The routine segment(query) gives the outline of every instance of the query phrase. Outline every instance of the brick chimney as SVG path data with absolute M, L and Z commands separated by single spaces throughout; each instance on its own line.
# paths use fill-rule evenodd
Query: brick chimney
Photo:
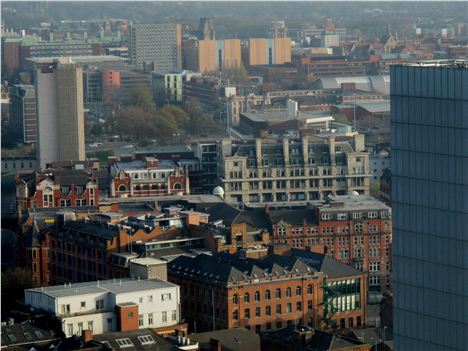
M 290 253 L 290 248 L 288 244 L 276 243 L 274 244 L 270 244 L 268 247 L 268 254 L 285 255 L 291 254 Z
M 210 338 L 209 345 L 209 351 L 221 351 L 221 345 L 220 341 L 216 339 Z
M 88 329 L 89 330 L 83 330 L 82 333 L 82 337 L 84 342 L 88 342 L 93 340 L 93 335 L 92 331 Z

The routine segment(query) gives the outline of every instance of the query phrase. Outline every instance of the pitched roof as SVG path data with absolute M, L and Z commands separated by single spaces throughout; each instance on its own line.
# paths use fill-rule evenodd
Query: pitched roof
M 191 339 L 199 342 L 201 349 L 208 349 L 210 339 L 215 339 L 221 342 L 221 351 L 260 351 L 260 339 L 259 335 L 252 331 L 242 328 L 234 328 L 232 329 L 227 329 L 219 330 L 203 333 L 199 333 L 190 335 Z
M 296 249 L 291 249 L 291 254 L 295 256 L 308 265 L 312 267 L 318 271 L 325 273 L 329 278 L 334 278 L 350 276 L 362 275 L 362 272 L 348 265 L 342 263 L 324 254 L 312 252 Z

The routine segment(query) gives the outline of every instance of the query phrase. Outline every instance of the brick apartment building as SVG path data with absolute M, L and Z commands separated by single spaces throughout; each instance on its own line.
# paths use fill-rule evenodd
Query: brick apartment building
M 183 195 L 190 194 L 189 178 L 179 166 L 174 161 L 168 160 L 159 160 L 152 157 L 144 157 L 143 160 L 119 161 L 110 158 L 110 197 L 135 197 L 165 195 Z
M 329 198 L 327 204 L 310 209 L 271 211 L 270 216 L 272 227 L 272 242 L 276 244 L 285 244 L 292 248 L 325 253 L 331 257 L 345 264 L 351 265 L 360 271 L 368 272 L 369 288 L 384 291 L 391 288 L 391 280 L 392 264 L 391 255 L 392 233 L 392 222 L 391 209 L 383 203 L 367 195 L 346 195 Z
M 48 208 L 59 207 L 82 206 L 97 206 L 99 203 L 99 192 L 97 180 L 91 171 L 83 169 L 47 169 L 43 171 L 37 171 L 29 174 L 17 175 L 16 180 L 16 193 L 18 212 L 30 208 Z
M 322 260 L 315 257 L 308 260 L 315 263 L 316 267 L 304 262 L 307 258 L 300 258 L 293 256 L 270 254 L 260 259 L 247 259 L 224 253 L 211 256 L 202 254 L 195 257 L 180 256 L 168 264 L 168 279 L 181 287 L 183 317 L 188 321 L 190 330 L 203 331 L 241 327 L 257 331 L 281 329 L 285 326 L 303 323 L 315 327 L 322 327 L 323 284 L 336 284 L 331 281 L 343 283 L 347 301 L 337 311 L 331 318 L 341 327 L 363 326 L 365 321 L 366 291 L 365 274 L 335 261 L 324 269 L 328 274 L 319 269 L 325 255 L 313 254 L 321 256 Z M 343 302 L 343 297 L 337 294 L 335 304 L 338 300 Z

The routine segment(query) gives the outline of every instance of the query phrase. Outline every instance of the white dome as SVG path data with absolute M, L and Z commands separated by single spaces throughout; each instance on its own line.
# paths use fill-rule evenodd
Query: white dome
M 224 197 L 224 193 L 225 193 L 223 188 L 220 186 L 216 186 L 213 190 L 213 195 L 216 195 L 222 198 Z

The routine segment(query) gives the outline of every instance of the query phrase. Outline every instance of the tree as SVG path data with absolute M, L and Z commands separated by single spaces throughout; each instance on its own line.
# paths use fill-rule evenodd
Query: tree
M 127 106 L 136 106 L 141 108 L 146 111 L 155 110 L 155 104 L 151 95 L 148 90 L 144 85 L 140 84 L 135 87 L 131 90 L 129 94 L 124 100 L 124 104 Z
M 33 287 L 32 275 L 30 271 L 26 269 L 22 268 L 15 268 L 12 270 L 8 270 L 1 273 L 1 283 L 2 305 L 2 311 L 6 310 L 10 310 L 14 307 L 16 300 L 22 299 L 24 296 L 24 290 Z
M 190 118 L 186 111 L 176 106 L 172 105 L 165 105 L 161 110 L 171 114 L 175 119 L 177 125 L 179 129 L 185 129 L 189 127 Z
M 248 74 L 243 64 L 241 63 L 242 64 L 238 67 L 223 67 L 221 73 L 222 78 L 227 79 L 229 79 L 231 82 L 240 84 L 249 82 L 248 81 Z

